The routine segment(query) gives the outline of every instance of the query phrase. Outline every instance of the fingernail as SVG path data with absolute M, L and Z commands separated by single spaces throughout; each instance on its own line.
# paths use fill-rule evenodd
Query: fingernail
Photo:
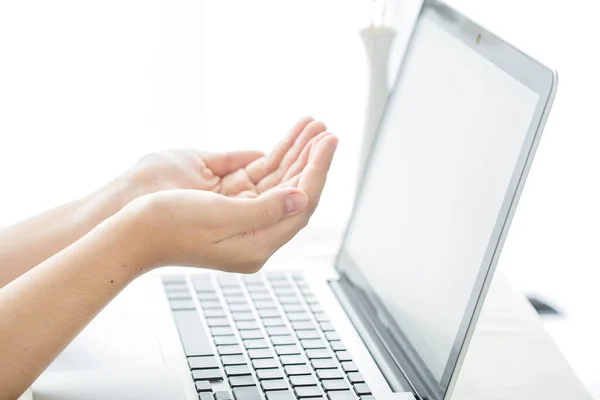
M 302 210 L 307 206 L 308 200 L 305 194 L 299 193 L 292 193 L 286 197 L 286 210 L 288 214 L 294 213 L 298 212 Z

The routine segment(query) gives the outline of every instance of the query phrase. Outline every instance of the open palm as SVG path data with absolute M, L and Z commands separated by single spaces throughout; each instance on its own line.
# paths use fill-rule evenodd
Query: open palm
M 176 149 L 145 155 L 127 174 L 132 177 L 139 195 L 170 189 L 193 189 L 211 191 L 231 197 L 255 197 L 267 190 L 281 185 L 296 186 L 301 173 L 307 165 L 311 151 L 322 138 L 328 135 L 324 124 L 307 116 L 296 123 L 285 138 L 267 155 L 256 151 L 246 151 L 226 153 L 205 153 L 194 150 L 184 150 Z

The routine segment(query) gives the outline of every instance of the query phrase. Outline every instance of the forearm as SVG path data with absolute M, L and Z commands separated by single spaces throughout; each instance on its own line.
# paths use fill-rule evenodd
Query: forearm
M 142 271 L 143 265 L 140 261 L 140 253 L 132 244 L 134 239 L 122 221 L 117 216 L 106 221 L 78 241 L 21 276 L 0 290 L 0 389 L 0 399 L 16 399 L 95 316 L 99 311 Z
M 129 190 L 124 180 L 115 180 L 94 193 L 41 214 L 30 219 L 0 230 L 0 288 L 81 238 L 101 222 L 121 209 L 130 199 Z

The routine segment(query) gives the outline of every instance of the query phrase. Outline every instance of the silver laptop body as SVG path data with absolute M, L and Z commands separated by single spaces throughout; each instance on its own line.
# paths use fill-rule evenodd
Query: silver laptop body
M 293 261 L 276 255 L 260 274 L 245 277 L 176 268 L 142 277 L 123 292 L 94 320 L 33 385 L 34 399 L 276 399 L 322 397 L 332 399 L 422 399 L 436 400 L 449 399 L 474 329 L 556 89 L 556 74 L 457 12 L 437 1 L 425 1 L 388 102 L 335 265 L 314 261 Z

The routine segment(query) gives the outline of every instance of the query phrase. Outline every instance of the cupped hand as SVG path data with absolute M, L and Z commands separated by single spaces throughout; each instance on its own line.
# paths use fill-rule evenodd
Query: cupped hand
M 305 117 L 296 123 L 285 138 L 267 155 L 257 151 L 247 151 L 224 153 L 205 153 L 194 150 L 176 149 L 149 154 L 141 158 L 124 176 L 133 198 L 163 190 L 182 189 L 192 189 L 210 191 L 232 197 L 254 197 L 291 179 L 297 178 L 306 165 L 311 147 L 327 133 L 324 123 Z
M 240 179 L 232 177 L 233 186 L 227 186 L 229 182 L 221 182 L 218 193 L 199 190 L 176 190 L 162 191 L 144 196 L 131 203 L 123 212 L 131 227 L 130 238 L 141 247 L 137 250 L 145 259 L 144 264 L 148 269 L 165 265 L 199 266 L 232 272 L 251 273 L 258 271 L 273 253 L 288 241 L 307 224 L 319 201 L 337 144 L 337 138 L 329 133 L 324 133 L 311 143 L 303 161 L 298 162 L 301 151 L 287 168 L 279 172 L 269 163 L 280 165 L 284 158 L 275 157 L 265 162 L 255 161 L 260 168 L 262 179 L 254 181 L 253 169 L 249 166 L 248 179 L 255 183 L 250 193 L 261 192 L 260 195 L 231 197 L 220 194 L 243 193 L 247 187 L 239 189 Z M 304 167 L 298 171 L 290 168 L 297 162 Z M 267 179 L 263 186 L 257 185 Z M 306 147 L 310 139 L 302 147 Z

